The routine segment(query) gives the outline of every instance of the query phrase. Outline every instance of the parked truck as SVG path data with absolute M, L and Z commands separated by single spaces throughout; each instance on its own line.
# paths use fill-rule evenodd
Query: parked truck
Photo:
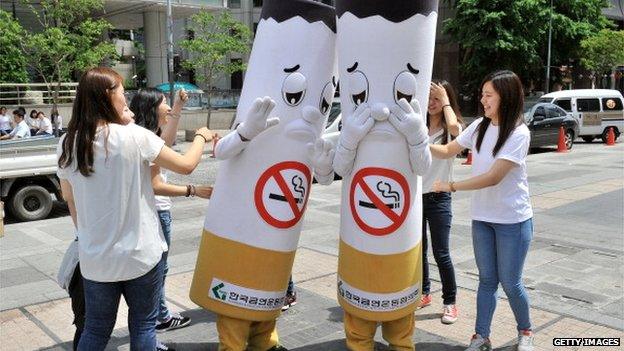
M 0 141 L 0 196 L 5 205 L 5 209 L 20 221 L 32 221 L 46 218 L 52 210 L 55 199 L 62 201 L 59 179 L 56 175 L 57 166 L 56 155 L 56 148 L 59 139 L 52 137 L 35 137 L 26 139 Z

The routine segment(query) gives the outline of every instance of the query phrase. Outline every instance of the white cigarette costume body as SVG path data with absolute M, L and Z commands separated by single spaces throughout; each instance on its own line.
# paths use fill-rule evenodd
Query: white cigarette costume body
M 343 125 L 334 161 L 335 172 L 343 177 L 338 278 L 338 299 L 344 310 L 347 345 L 350 349 L 372 350 L 376 322 L 383 322 L 384 336 L 394 349 L 412 349 L 413 312 L 419 303 L 422 273 L 421 251 L 422 195 L 420 175 L 427 171 L 431 163 L 426 126 L 419 105 L 426 108 L 432 71 L 437 15 L 437 0 L 383 2 L 371 0 L 337 0 L 337 45 Z
M 281 310 L 301 230 L 302 221 L 312 181 L 312 159 L 324 159 L 330 171 L 314 169 L 319 183 L 333 177 L 331 170 L 332 151 L 321 148 L 321 154 L 311 155 L 309 143 L 314 143 L 319 137 L 330 109 L 335 87 L 335 12 L 333 7 L 307 0 L 265 0 L 255 38 L 235 121 L 237 128 L 216 143 L 215 156 L 222 161 L 206 216 L 203 235 L 191 289 L 190 297 L 195 303 L 220 315 L 247 321 L 275 321 Z

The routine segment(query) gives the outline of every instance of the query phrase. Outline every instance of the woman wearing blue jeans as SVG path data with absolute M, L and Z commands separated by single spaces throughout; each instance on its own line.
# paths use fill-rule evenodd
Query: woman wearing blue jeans
M 61 139 L 58 146 L 58 174 L 63 195 L 78 233 L 78 252 L 83 280 L 86 313 L 84 331 L 77 346 L 80 351 L 99 351 L 105 349 L 115 324 L 120 299 L 122 294 L 129 308 L 128 317 L 131 350 L 156 350 L 155 330 L 158 301 L 164 269 L 163 254 L 168 248 L 158 224 L 158 218 L 154 208 L 154 195 L 151 184 L 149 161 L 179 173 L 190 173 L 200 161 L 204 145 L 213 136 L 206 127 L 197 131 L 197 136 L 185 155 L 180 155 L 166 146 L 155 134 L 128 121 L 124 112 L 127 108 L 121 76 L 111 68 L 98 67 L 87 70 L 80 79 L 67 132 Z
M 155 133 L 162 138 L 167 146 L 172 146 L 175 141 L 181 112 L 183 106 L 188 97 L 187 92 L 179 89 L 173 108 L 169 107 L 163 93 L 157 89 L 147 88 L 138 91 L 134 96 L 130 105 L 130 109 L 134 114 L 135 123 Z M 212 187 L 189 185 L 184 186 L 167 183 L 167 172 L 163 171 L 158 165 L 151 165 L 152 184 L 155 195 L 155 208 L 158 214 L 161 226 L 167 245 L 171 247 L 172 221 L 171 211 L 172 205 L 170 196 L 197 196 L 203 198 L 209 198 L 212 192 Z M 168 271 L 168 253 L 164 253 L 164 260 L 163 282 L 158 305 L 158 313 L 156 331 L 161 332 L 186 327 L 192 322 L 189 317 L 171 313 L 166 303 L 164 281 Z M 164 344 L 160 343 L 158 350 L 169 350 Z
M 451 158 L 466 148 L 473 151 L 472 177 L 456 183 L 437 181 L 433 183 L 433 191 L 441 192 L 473 190 L 471 206 L 473 245 L 479 276 L 479 285 L 477 295 L 477 317 L 474 335 L 466 351 L 491 351 L 490 328 L 497 301 L 497 291 L 499 282 L 505 291 L 517 323 L 519 351 L 533 351 L 534 340 L 529 313 L 529 300 L 521 278 L 525 260 L 533 234 L 532 213 L 527 179 L 526 162 L 530 141 L 530 132 L 523 120 L 523 89 L 520 79 L 512 71 L 497 71 L 487 76 L 481 86 L 481 110 L 483 117 L 475 121 L 452 142 L 446 145 L 430 145 L 433 156 L 439 158 Z
M 432 297 L 430 293 L 429 265 L 427 255 L 428 238 L 427 233 L 427 223 L 429 228 L 433 255 L 439 270 L 442 286 L 443 311 L 441 322 L 445 324 L 455 323 L 458 317 L 458 311 L 456 305 L 456 285 L 454 269 L 450 254 L 450 232 L 452 219 L 451 200 L 451 192 L 435 192 L 431 190 L 434 180 L 452 181 L 452 175 L 453 159 L 446 160 L 432 159 L 432 163 L 428 171 L 423 177 L 423 216 L 422 239 L 423 276 L 422 295 L 420 307 L 426 307 L 432 303 Z M 431 84 L 428 106 L 427 123 L 430 144 L 447 144 L 462 131 L 461 119 L 455 93 L 451 85 L 445 81 L 434 80 Z

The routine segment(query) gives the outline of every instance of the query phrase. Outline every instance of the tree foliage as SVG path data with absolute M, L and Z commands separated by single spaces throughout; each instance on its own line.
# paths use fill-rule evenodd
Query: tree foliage
M 180 46 L 189 52 L 190 58 L 182 63 L 183 67 L 194 70 L 197 75 L 199 81 L 204 82 L 208 88 L 208 113 L 207 126 L 210 122 L 211 98 L 210 90 L 215 80 L 223 74 L 231 74 L 245 69 L 246 65 L 237 60 L 233 61 L 229 59 L 232 55 L 249 53 L 250 48 L 251 32 L 247 26 L 236 20 L 227 11 L 217 14 L 210 12 L 199 12 L 191 17 L 190 28 L 193 32 L 193 38 L 182 41 Z
M 481 79 L 491 71 L 504 68 L 514 70 L 527 83 L 532 82 L 541 83 L 546 63 L 549 23 L 551 13 L 549 0 L 455 0 L 456 16 L 445 21 L 444 29 L 461 48 L 463 53 L 461 61 L 463 78 L 467 85 L 466 90 L 473 92 L 477 89 Z M 552 23 L 552 53 L 551 66 L 558 66 L 579 58 L 580 41 L 609 26 L 609 21 L 602 14 L 602 8 L 608 6 L 607 0 L 555 0 L 553 4 Z
M 617 65 L 624 65 L 624 30 L 616 31 L 605 29 L 595 35 L 585 39 L 581 43 L 582 52 L 581 63 L 587 69 L 592 72 L 594 77 L 598 73 L 611 72 Z
M 28 81 L 27 64 L 27 57 L 21 52 L 20 44 L 23 39 L 24 34 L 24 30 L 18 22 L 14 20 L 8 12 L 0 10 L 0 43 L 0 83 L 25 83 Z
M 75 73 L 100 64 L 108 59 L 113 59 L 117 57 L 113 44 L 102 41 L 103 35 L 112 26 L 107 22 L 100 19 L 94 19 L 89 17 L 93 12 L 103 8 L 103 0 L 37 0 L 37 7 L 33 0 L 26 0 L 25 3 L 31 10 L 36 17 L 43 30 L 38 32 L 27 32 L 21 48 L 29 59 L 29 64 L 38 74 L 41 79 L 48 85 L 49 89 L 54 89 L 53 104 L 56 106 L 61 82 L 70 80 Z

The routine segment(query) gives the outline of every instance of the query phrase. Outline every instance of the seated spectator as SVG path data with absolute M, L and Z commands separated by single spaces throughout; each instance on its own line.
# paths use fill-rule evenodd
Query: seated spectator
M 39 120 L 38 122 L 37 117 L 38 111 L 33 109 L 31 111 L 29 115 L 25 115 L 25 111 L 24 113 L 25 117 L 25 121 L 29 128 L 31 133 L 31 135 L 35 135 L 37 133 L 39 125 Z
M 52 123 L 48 117 L 47 117 L 43 111 L 39 111 L 36 116 L 37 116 L 37 120 L 38 124 L 36 126 L 37 132 L 36 130 L 36 135 L 52 135 L 53 133 Z
M 24 115 L 23 110 L 17 109 L 13 111 L 13 116 L 15 124 L 15 128 L 7 135 L 0 136 L 0 140 L 12 139 L 27 138 L 31 136 L 30 130 L 28 126 L 24 120 Z
M 10 133 L 12 129 L 11 124 L 11 117 L 8 113 L 7 115 L 7 111 L 6 107 L 2 106 L 0 108 L 0 136 L 2 136 Z

